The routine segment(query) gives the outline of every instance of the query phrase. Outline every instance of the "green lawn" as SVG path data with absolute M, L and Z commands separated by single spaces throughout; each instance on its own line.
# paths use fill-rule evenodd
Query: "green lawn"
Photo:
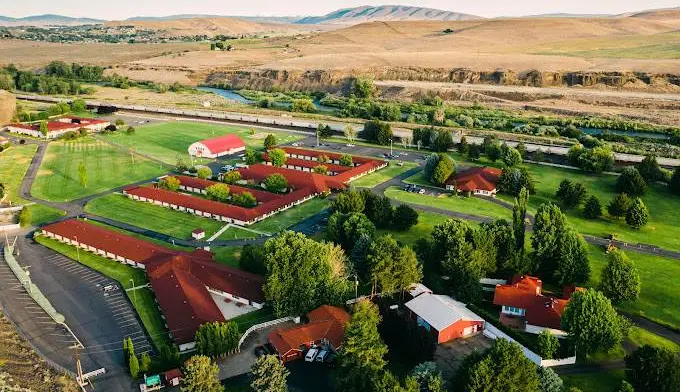
M 420 171 L 414 175 L 409 177 L 404 180 L 404 182 L 411 184 L 413 184 L 423 186 L 433 186 L 433 185 L 429 180 L 425 178 L 423 171 Z
M 88 137 L 79 140 L 65 142 L 59 141 L 50 143 L 44 159 L 31 190 L 32 195 L 45 200 L 56 201 L 68 201 L 80 198 L 132 183 L 162 175 L 166 172 L 157 164 L 138 156 L 132 157 L 124 151 L 100 141 Z M 80 181 L 79 168 L 81 162 L 84 162 L 88 179 L 87 187 L 82 186 Z
M 232 226 L 222 233 L 218 238 L 219 240 L 223 240 L 244 239 L 255 238 L 259 236 L 259 234 L 238 227 Z
M 78 253 L 75 247 L 38 235 L 35 239 L 38 243 L 81 263 L 86 266 L 103 274 L 115 280 L 125 289 L 132 287 L 131 278 L 136 286 L 149 283 L 144 271 L 82 250 Z M 144 326 L 157 348 L 170 343 L 165 325 L 152 293 L 149 289 L 139 289 L 134 292 L 126 292 L 140 317 Z
M 641 328 L 633 327 L 630 332 L 628 338 L 633 344 L 637 347 L 645 345 L 649 345 L 659 347 L 663 347 L 669 349 L 673 351 L 680 351 L 680 347 L 674 342 Z
M 675 196 L 668 192 L 665 186 L 656 184 L 649 187 L 647 194 L 642 198 L 650 210 L 650 219 L 648 224 L 640 230 L 635 230 L 626 225 L 624 220 L 613 219 L 606 216 L 600 219 L 592 220 L 584 218 L 581 209 L 574 209 L 566 211 L 570 224 L 581 233 L 604 237 L 610 234 L 615 234 L 617 239 L 632 243 L 646 243 L 672 250 L 680 251 L 680 197 Z M 587 189 L 589 193 L 598 197 L 606 212 L 606 205 L 613 199 L 616 194 L 614 187 L 616 180 L 616 176 L 606 175 L 597 175 L 580 171 L 531 164 L 527 166 L 536 181 L 537 194 L 530 196 L 529 211 L 533 213 L 540 204 L 547 202 L 557 202 L 554 195 L 561 181 L 567 178 L 573 181 L 582 183 Z M 502 195 L 498 197 L 512 202 L 512 197 Z
M 437 197 L 407 192 L 395 187 L 390 187 L 385 191 L 385 195 L 398 201 L 412 203 L 425 206 L 429 206 L 456 212 L 464 213 L 483 217 L 500 218 L 511 220 L 512 216 L 512 211 L 508 209 L 489 201 L 473 197 L 462 197 L 448 194 Z
M 417 167 L 415 163 L 404 162 L 403 166 L 397 165 L 394 161 L 390 161 L 389 166 L 376 172 L 370 174 L 362 177 L 352 182 L 351 185 L 355 187 L 359 187 L 372 188 L 397 176 L 413 168 Z
M 226 223 L 178 211 L 144 202 L 136 201 L 119 194 L 110 194 L 92 200 L 85 207 L 85 211 L 92 214 L 112 219 L 146 229 L 155 231 L 178 238 L 186 239 L 191 238 L 191 232 L 198 228 L 205 230 L 207 239 L 226 225 Z
M 256 129 L 251 132 L 251 128 L 194 122 L 169 122 L 137 127 L 134 135 L 129 136 L 119 132 L 105 137 L 112 142 L 132 148 L 137 152 L 146 154 L 174 166 L 180 157 L 189 163 L 188 147 L 193 143 L 202 140 L 229 134 L 235 134 L 242 138 L 247 146 L 262 149 L 265 136 L 270 133 L 275 135 L 278 143 L 286 143 L 300 140 L 302 136 L 291 133 Z
M 216 261 L 223 264 L 233 267 L 239 268 L 239 262 L 241 254 L 242 248 L 240 247 L 211 247 L 210 251 L 214 253 Z
M 433 213 L 419 211 L 419 219 L 417 224 L 407 231 L 380 230 L 380 234 L 389 234 L 396 239 L 406 245 L 413 246 L 418 239 L 425 238 L 429 238 L 430 235 L 435 226 L 444 222 L 450 218 L 445 216 Z
M 263 309 L 257 310 L 240 316 L 230 320 L 236 322 L 238 325 L 240 333 L 244 333 L 247 329 L 254 325 L 269 321 L 276 319 L 271 308 L 269 307 L 264 307 Z
M 641 292 L 639 297 L 635 302 L 620 304 L 620 309 L 626 312 L 642 315 L 650 319 L 680 329 L 680 313 L 676 311 L 680 308 L 680 287 L 677 283 L 680 279 L 680 263 L 676 260 L 629 251 L 625 251 L 629 258 L 636 263 L 641 277 Z M 607 264 L 607 258 L 603 249 L 594 245 L 588 245 L 592 271 L 590 286 L 595 288 L 599 284 L 601 272 Z
M 274 234 L 286 229 L 293 225 L 322 211 L 329 207 L 329 202 L 327 199 L 317 197 L 285 211 L 268 218 L 249 227 L 250 228 L 257 231 Z
M 19 195 L 19 188 L 32 159 L 36 152 L 38 146 L 32 145 L 13 145 L 11 148 L 0 153 L 0 181 L 5 187 L 5 191 L 8 196 L 7 200 L 17 204 L 25 204 L 27 200 L 23 200 Z M 48 206 L 34 204 L 27 207 L 31 213 L 30 225 L 37 225 L 57 219 L 65 214 L 61 211 Z
M 620 385 L 621 381 L 625 379 L 623 370 L 614 370 L 616 371 L 611 371 L 583 374 L 575 374 L 561 375 L 566 387 L 575 387 L 584 392 L 614 392 Z

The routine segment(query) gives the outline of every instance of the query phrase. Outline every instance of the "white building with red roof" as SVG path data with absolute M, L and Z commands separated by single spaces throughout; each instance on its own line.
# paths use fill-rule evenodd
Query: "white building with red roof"
M 445 184 L 447 190 L 470 193 L 477 195 L 490 196 L 495 196 L 497 191 L 496 187 L 503 170 L 487 167 L 473 167 L 460 172 L 453 175 L 446 180 Z
M 245 151 L 246 147 L 242 139 L 237 136 L 232 134 L 226 135 L 197 142 L 190 145 L 188 149 L 189 154 L 193 156 L 213 159 L 221 156 L 234 154 L 240 152 Z
M 6 128 L 9 132 L 27 135 L 38 138 L 43 138 L 52 139 L 60 137 L 69 132 L 76 132 L 82 129 L 86 129 L 92 132 L 102 131 L 111 124 L 107 121 L 89 118 L 83 118 L 72 116 L 64 116 L 47 122 L 47 133 L 45 136 L 40 130 L 40 123 L 23 124 L 19 123 L 9 124 Z

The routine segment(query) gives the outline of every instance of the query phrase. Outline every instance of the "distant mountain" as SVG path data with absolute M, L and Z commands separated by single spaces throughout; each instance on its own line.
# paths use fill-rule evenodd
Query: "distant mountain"
M 302 17 L 298 16 L 288 17 L 264 16 L 230 16 L 220 15 L 198 14 L 182 14 L 178 15 L 174 15 L 157 17 L 143 17 L 145 16 L 128 18 L 126 21 L 153 21 L 176 20 L 187 19 L 208 18 L 212 19 L 219 18 L 226 18 L 237 19 L 255 22 L 266 23 L 280 23 L 293 24 Z
M 101 20 L 88 18 L 80 18 L 49 14 L 37 15 L 20 18 L 15 18 L 3 16 L 0 16 L 0 26 L 54 26 L 58 25 L 63 26 L 70 26 L 90 24 L 100 24 L 105 21 Z
M 373 21 L 390 21 L 413 20 L 433 20 L 440 21 L 481 19 L 481 17 L 449 11 L 412 6 L 382 5 L 384 6 L 363 6 L 338 10 L 323 16 L 315 17 L 305 17 L 298 20 L 294 23 L 301 24 L 355 24 Z
M 523 16 L 523 18 L 607 18 L 614 17 L 617 15 L 605 14 L 580 14 L 558 13 L 550 13 L 548 14 L 539 14 L 535 15 Z

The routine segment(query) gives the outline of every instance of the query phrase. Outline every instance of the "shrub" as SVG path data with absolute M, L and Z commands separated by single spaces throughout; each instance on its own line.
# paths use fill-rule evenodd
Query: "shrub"
M 598 198 L 593 194 L 586 202 L 584 209 L 584 216 L 589 219 L 594 219 L 599 218 L 602 214 L 602 207 Z
M 620 193 L 625 193 L 631 196 L 641 196 L 645 194 L 647 190 L 647 184 L 636 168 L 632 167 L 628 167 L 623 170 L 616 183 L 616 190 Z
M 630 201 L 628 195 L 625 193 L 620 193 L 608 204 L 607 209 L 610 216 L 617 217 L 621 217 L 625 216 L 630 206 Z
M 158 185 L 159 188 L 166 189 L 175 192 L 179 189 L 180 185 L 180 180 L 175 177 L 169 176 L 163 178 L 159 180 Z
M 264 148 L 268 150 L 272 148 L 277 145 L 277 141 L 276 137 L 272 134 L 268 134 L 264 140 Z
M 316 113 L 317 109 L 312 100 L 308 99 L 294 99 L 291 105 L 291 111 L 293 112 L 312 113 Z
M 419 215 L 417 211 L 411 207 L 404 204 L 402 204 L 395 208 L 393 215 L 392 222 L 392 227 L 397 230 L 405 231 L 416 225 L 418 222 Z
M 264 184 L 267 190 L 271 192 L 278 193 L 283 193 L 288 186 L 288 180 L 282 175 L 277 173 L 269 176 L 265 179 Z
M 635 229 L 639 229 L 644 226 L 648 223 L 649 216 L 649 212 L 645 204 L 640 198 L 636 198 L 633 202 L 626 215 L 626 223 Z
M 213 175 L 212 170 L 208 167 L 203 166 L 199 168 L 198 168 L 196 172 L 198 178 L 205 179 L 211 178 Z
M 232 194 L 231 199 L 231 204 L 237 205 L 242 207 L 251 208 L 257 206 L 257 201 L 255 197 L 249 192 L 243 192 L 238 194 Z

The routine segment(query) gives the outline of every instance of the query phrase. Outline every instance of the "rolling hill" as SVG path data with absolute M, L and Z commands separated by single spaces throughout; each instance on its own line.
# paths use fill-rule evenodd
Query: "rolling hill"
M 38 15 L 19 18 L 15 18 L 3 16 L 0 16 L 0 26 L 54 26 L 58 25 L 61 26 L 71 26 L 91 24 L 99 24 L 104 22 L 103 20 L 87 18 L 80 18 L 49 14 Z
M 414 6 L 382 5 L 384 6 L 365 6 L 343 9 L 335 11 L 323 16 L 302 18 L 296 21 L 297 24 L 337 24 L 350 25 L 374 21 L 395 21 L 418 20 L 436 20 L 441 21 L 464 20 L 480 19 L 480 17 L 461 13 Z
M 133 26 L 140 29 L 158 30 L 169 36 L 204 35 L 211 37 L 218 35 L 235 36 L 254 34 L 267 34 L 288 33 L 300 31 L 306 29 L 300 26 L 278 23 L 261 23 L 238 19 L 223 17 L 201 17 L 199 18 L 186 18 L 167 20 L 163 19 L 147 20 L 128 20 L 122 21 L 106 22 L 106 26 Z

